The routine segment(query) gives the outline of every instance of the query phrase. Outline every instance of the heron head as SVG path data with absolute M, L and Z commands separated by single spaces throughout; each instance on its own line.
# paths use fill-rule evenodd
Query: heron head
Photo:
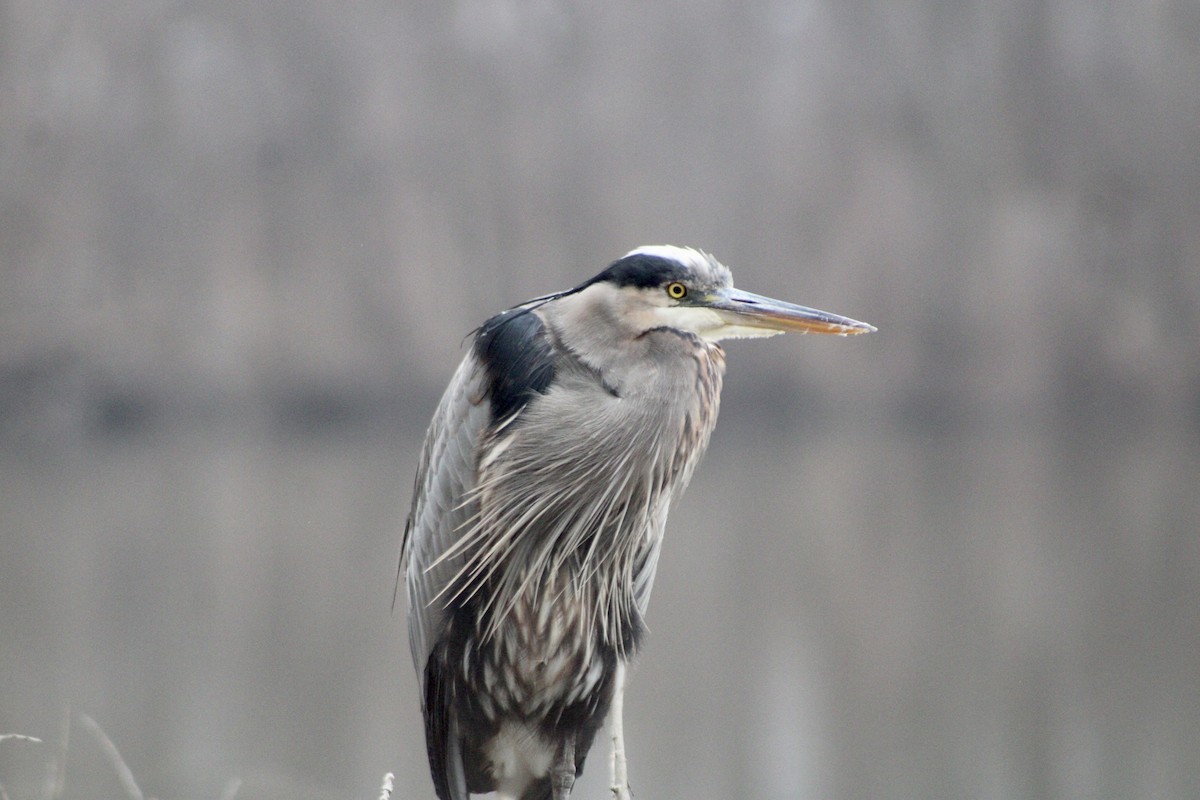
M 848 335 L 876 331 L 873 326 L 846 317 L 769 298 L 734 288 L 730 270 L 710 255 L 694 249 L 671 246 L 644 246 L 630 252 L 574 291 L 584 293 L 604 294 L 621 321 L 635 329 L 671 328 L 688 332 L 710 341 L 732 338 L 764 337 L 790 332 Z

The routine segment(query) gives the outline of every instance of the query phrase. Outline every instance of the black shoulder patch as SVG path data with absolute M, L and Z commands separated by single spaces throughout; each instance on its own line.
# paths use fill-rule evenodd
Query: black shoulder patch
M 535 393 L 545 393 L 554 376 L 554 350 L 541 320 L 536 314 L 524 309 L 513 309 L 492 317 L 479 328 L 474 341 L 475 354 L 485 368 L 488 379 L 488 394 L 494 421 L 501 421 L 517 411 L 532 399 Z
M 641 253 L 637 253 L 617 260 L 606 269 L 588 281 L 586 285 L 603 282 L 610 282 L 618 286 L 629 286 L 641 288 L 649 288 L 659 286 L 673 280 L 685 280 L 690 276 L 685 267 L 672 259 Z

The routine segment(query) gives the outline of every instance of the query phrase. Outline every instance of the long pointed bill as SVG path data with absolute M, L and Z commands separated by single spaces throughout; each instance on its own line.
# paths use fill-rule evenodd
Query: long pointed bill
M 801 306 L 731 288 L 719 291 L 707 305 L 719 313 L 729 326 L 739 329 L 748 329 L 741 335 L 760 336 L 781 332 L 792 332 L 849 335 L 873 332 L 878 330 L 872 325 L 832 313 Z

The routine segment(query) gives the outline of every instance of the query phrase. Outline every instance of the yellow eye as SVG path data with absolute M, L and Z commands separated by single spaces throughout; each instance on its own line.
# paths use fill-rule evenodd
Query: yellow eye
M 687 288 L 683 283 L 677 282 L 672 282 L 666 286 L 667 294 L 673 299 L 678 300 L 684 298 L 687 294 Z

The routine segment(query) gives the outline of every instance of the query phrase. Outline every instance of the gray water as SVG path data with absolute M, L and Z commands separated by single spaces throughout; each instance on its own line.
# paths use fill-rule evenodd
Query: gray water
M 634 788 L 645 797 L 1189 797 L 1196 787 L 1200 678 L 1197 668 L 1197 447 L 1194 435 L 1159 421 L 1129 432 L 1019 423 L 951 434 L 915 433 L 862 402 L 853 423 L 796 402 L 785 411 L 757 407 L 735 376 L 709 457 L 674 515 L 650 616 L 651 635 L 631 681 L 627 714 Z M 390 614 L 397 539 L 421 431 L 392 417 L 369 417 L 312 430 L 228 420 L 88 439 L 82 447 L 54 453 L 4 454 L 2 477 L 5 538 L 0 563 L 2 725 L 55 742 L 66 709 L 94 717 L 114 739 L 143 788 L 157 796 L 217 797 L 228 778 L 242 779 L 241 797 L 364 797 L 387 769 L 398 771 L 403 797 L 428 796 L 416 693 L 401 613 Z M 123 796 L 93 741 L 77 728 L 71 735 L 67 796 Z M 13 797 L 34 797 L 50 748 L 8 743 L 0 753 L 0 776 Z M 604 776 L 606 753 L 597 746 L 587 777 Z M 795 345 L 768 344 L 781 357 L 804 358 Z

